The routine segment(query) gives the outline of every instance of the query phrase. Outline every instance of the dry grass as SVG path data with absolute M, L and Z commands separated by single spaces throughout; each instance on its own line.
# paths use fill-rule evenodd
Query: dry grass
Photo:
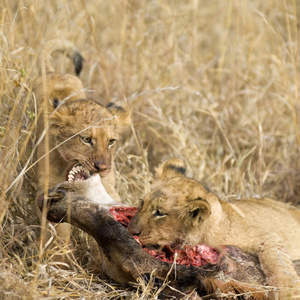
M 47 40 L 55 38 L 69 39 L 77 45 L 86 60 L 81 78 L 90 91 L 90 96 L 102 103 L 127 98 L 133 109 L 133 123 L 120 143 L 116 158 L 118 186 L 121 196 L 127 203 L 135 204 L 149 188 L 149 180 L 156 165 L 162 160 L 173 157 L 180 157 L 186 161 L 190 175 L 200 180 L 223 197 L 267 196 L 299 204 L 300 161 L 299 156 L 299 67 L 298 36 L 300 7 L 296 0 L 176 1 L 113 0 L 109 1 L 91 0 L 74 1 L 48 0 L 1 0 L 0 5 L 0 80 L 1 106 L 0 125 L 1 165 L 2 175 L 0 179 L 0 299 L 70 299 L 74 298 L 101 299 L 148 299 L 152 297 L 141 283 L 139 287 L 140 293 L 135 290 L 125 290 L 120 286 L 97 280 L 83 269 L 84 259 L 72 260 L 71 268 L 64 270 L 50 263 L 38 244 L 39 231 L 34 206 L 34 174 L 27 172 L 18 177 L 23 167 L 30 167 L 32 163 L 28 154 L 35 142 L 34 127 L 35 122 L 34 99 L 31 94 L 32 82 L 39 72 L 39 54 Z M 61 72 L 73 72 L 70 62 L 61 56 L 56 56 L 55 64 Z M 58 253 L 67 254 L 65 249 L 57 249 Z

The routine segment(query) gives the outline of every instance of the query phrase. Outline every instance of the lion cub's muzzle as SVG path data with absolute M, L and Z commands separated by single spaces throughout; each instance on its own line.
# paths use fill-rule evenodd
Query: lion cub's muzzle
M 95 173 L 99 173 L 100 176 L 103 177 L 107 176 L 111 170 L 111 166 L 106 164 L 106 163 L 101 160 L 102 161 L 96 161 L 93 163 L 88 163 L 84 165 L 80 163 L 76 163 L 67 174 L 67 179 L 69 182 L 82 181 L 83 181 L 89 178 Z
M 101 177 L 105 177 L 110 172 L 111 168 L 111 166 L 106 163 L 102 160 L 99 160 L 94 162 L 94 166 L 97 171 L 96 172 L 100 174 Z
M 134 217 L 133 218 L 130 223 L 128 227 L 129 232 L 133 235 L 139 236 L 141 234 L 141 230 L 138 228 L 137 219 L 138 218 Z

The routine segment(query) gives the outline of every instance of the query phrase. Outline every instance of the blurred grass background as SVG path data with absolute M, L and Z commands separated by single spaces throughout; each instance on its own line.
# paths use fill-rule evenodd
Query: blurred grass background
M 89 96 L 104 104 L 116 100 L 127 99 L 132 108 L 132 125 L 119 143 L 116 159 L 118 189 L 124 202 L 135 205 L 150 187 L 149 182 L 155 167 L 164 159 L 179 157 L 185 160 L 190 175 L 203 182 L 223 198 L 267 196 L 300 205 L 299 144 L 299 24 L 300 3 L 295 0 L 226 0 L 156 1 L 134 0 L 81 0 L 75 1 L 53 0 L 1 0 L 0 5 L 0 144 L 1 148 L 0 159 L 2 174 L 0 178 L 0 299 L 50 299 L 97 298 L 148 299 L 153 297 L 147 293 L 147 286 L 139 285 L 142 294 L 107 282 L 96 280 L 94 276 L 85 272 L 80 258 L 65 270 L 47 260 L 38 250 L 39 229 L 34 206 L 35 181 L 34 174 L 25 170 L 33 164 L 29 154 L 35 143 L 35 101 L 31 93 L 33 81 L 40 73 L 39 56 L 47 40 L 61 38 L 70 40 L 79 48 L 85 59 L 84 68 L 80 78 L 89 90 Z M 74 73 L 71 62 L 58 54 L 53 60 L 57 71 Z

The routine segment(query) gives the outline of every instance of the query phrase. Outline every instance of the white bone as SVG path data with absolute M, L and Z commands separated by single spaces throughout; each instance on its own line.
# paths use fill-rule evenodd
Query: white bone
M 91 202 L 94 202 L 103 205 L 113 205 L 120 204 L 108 195 L 101 181 L 100 174 L 96 174 L 84 181 L 87 185 L 86 196 Z

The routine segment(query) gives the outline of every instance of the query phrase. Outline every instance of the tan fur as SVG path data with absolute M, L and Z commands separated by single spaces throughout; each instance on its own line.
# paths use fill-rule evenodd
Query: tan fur
M 157 169 L 157 179 L 154 183 L 152 190 L 144 199 L 139 212 L 132 221 L 129 227 L 130 232 L 139 235 L 140 241 L 146 245 L 171 245 L 176 246 L 185 244 L 192 245 L 203 243 L 215 247 L 222 245 L 232 245 L 238 247 L 247 253 L 258 255 L 261 267 L 265 274 L 269 286 L 295 288 L 300 286 L 299 278 L 293 266 L 292 261 L 300 258 L 300 210 L 287 204 L 266 198 L 262 199 L 247 199 L 228 202 L 220 199 L 196 180 L 186 177 L 184 163 L 177 158 L 166 162 Z M 280 294 L 282 299 L 294 292 L 289 290 Z
M 33 84 L 33 90 L 37 103 L 40 115 L 37 126 L 37 136 L 39 144 L 36 157 L 37 163 L 38 195 L 47 188 L 67 180 L 67 175 L 73 165 L 78 162 L 84 166 L 91 172 L 100 174 L 103 179 L 103 184 L 110 195 L 116 200 L 120 200 L 118 193 L 115 189 L 114 156 L 116 145 L 113 140 L 117 140 L 124 126 L 130 122 L 130 113 L 126 103 L 110 103 L 107 107 L 87 98 L 81 80 L 74 75 L 54 73 L 50 62 L 51 54 L 56 51 L 64 54 L 74 61 L 76 73 L 80 72 L 83 59 L 76 47 L 68 41 L 55 40 L 49 42 L 46 48 L 45 63 L 48 73 L 40 76 Z M 69 226 L 61 226 L 57 228 L 59 236 L 68 235 L 70 230 Z M 81 140 L 85 137 L 91 138 L 91 143 L 85 143 Z

